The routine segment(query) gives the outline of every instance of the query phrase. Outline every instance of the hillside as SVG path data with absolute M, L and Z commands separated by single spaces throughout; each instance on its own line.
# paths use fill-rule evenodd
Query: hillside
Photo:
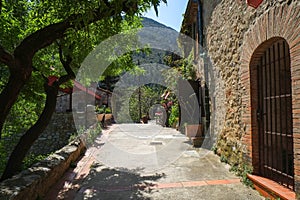
M 172 29 L 172 28 L 158 22 L 152 19 L 145 17 L 143 17 L 143 21 L 142 22 L 144 27 L 154 27 L 165 28 L 173 30 L 175 29 Z
M 146 18 L 144 17 L 142 22 L 144 27 L 145 27 L 146 31 L 142 31 L 138 33 L 143 43 L 146 45 L 150 43 L 154 45 L 150 47 L 150 54 L 149 52 L 145 53 L 141 52 L 142 53 L 136 53 L 133 55 L 133 59 L 135 63 L 144 64 L 150 63 L 154 63 L 165 64 L 164 61 L 164 57 L 171 54 L 171 52 L 179 53 L 178 44 L 177 45 L 178 32 L 171 28 L 152 19 Z
M 139 39 L 147 45 L 150 42 L 156 41 L 154 47 L 150 48 L 147 53 L 141 52 L 132 54 L 132 58 L 133 62 L 137 65 L 150 64 L 150 63 L 155 64 L 155 63 L 165 65 L 164 58 L 169 55 L 171 55 L 172 50 L 178 51 L 177 39 L 178 35 L 177 31 L 171 28 L 152 19 L 146 18 L 144 17 L 142 22 L 144 27 L 146 28 L 147 32 L 142 31 L 138 33 L 141 39 Z M 102 88 L 107 89 L 112 91 L 115 85 L 115 83 L 119 81 L 119 77 L 107 77 L 106 81 L 99 82 L 99 86 Z

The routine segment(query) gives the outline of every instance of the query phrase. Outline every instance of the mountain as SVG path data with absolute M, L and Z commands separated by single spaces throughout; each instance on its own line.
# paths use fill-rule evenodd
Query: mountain
M 142 23 L 144 27 L 154 27 L 165 28 L 170 29 L 176 31 L 172 28 L 167 26 L 152 19 L 145 17 L 143 17 Z
M 147 46 L 151 44 L 149 48 L 151 51 L 146 53 L 142 52 L 133 54 L 133 59 L 136 64 L 145 64 L 152 63 L 165 64 L 164 60 L 165 56 L 175 53 L 179 54 L 179 50 L 177 40 L 179 33 L 175 30 L 150 18 L 143 17 L 142 23 L 144 27 L 139 33 L 140 38 L 140 42 Z
M 150 64 L 157 64 L 166 65 L 164 60 L 166 56 L 171 56 L 173 51 L 173 53 L 179 52 L 177 43 L 178 33 L 177 31 L 171 28 L 152 19 L 144 17 L 142 23 L 145 29 L 142 29 L 138 34 L 140 38 L 139 41 L 145 45 L 141 45 L 149 47 L 148 52 L 132 52 L 132 58 L 133 62 L 137 65 Z M 119 77 L 107 77 L 107 80 L 99 83 L 99 86 L 102 88 L 112 90 L 114 87 L 115 83 L 119 81 Z M 152 44 L 150 48 L 148 44 Z

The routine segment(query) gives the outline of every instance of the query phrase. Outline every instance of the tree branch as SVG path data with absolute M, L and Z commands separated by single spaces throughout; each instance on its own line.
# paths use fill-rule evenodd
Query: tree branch
M 59 57 L 62 64 L 64 68 L 67 73 L 68 74 L 59 78 L 58 83 L 60 85 L 72 79 L 75 79 L 75 74 L 71 68 L 70 63 L 71 65 L 72 59 L 70 55 L 68 55 L 66 56 L 66 60 L 64 60 L 63 55 L 62 45 L 59 43 L 58 42 L 59 50 Z
M 103 0 L 103 1 L 108 8 L 109 6 L 109 4 L 108 0 Z
M 75 74 L 71 68 L 70 65 L 72 61 L 72 57 L 69 54 L 64 57 L 66 57 L 65 61 L 64 58 L 63 54 L 62 45 L 59 43 L 57 43 L 59 48 L 59 57 L 60 61 L 62 64 L 65 70 L 68 74 L 73 76 L 75 79 Z M 71 48 L 72 47 L 68 48 L 71 49 Z
M 0 61 L 4 64 L 10 67 L 12 66 L 13 58 L 13 56 L 8 52 L 0 45 Z M 1 0 L 0 1 L 1 3 Z
M 68 81 L 73 79 L 75 78 L 71 75 L 67 74 L 68 75 L 61 76 L 59 79 L 57 84 L 60 85 L 67 82 Z
M 47 26 L 37 31 L 25 38 L 15 50 L 15 56 L 21 56 L 26 54 L 32 58 L 36 52 L 45 47 L 53 43 L 54 41 L 63 37 L 67 29 L 72 28 L 82 28 L 94 22 L 104 19 L 112 17 L 119 13 L 123 12 L 127 13 L 128 12 L 133 13 L 139 8 L 133 6 L 126 3 L 129 0 L 118 0 L 119 4 L 123 6 L 119 7 L 114 5 L 116 1 L 110 2 L 106 2 L 107 8 L 100 7 L 94 10 L 91 18 L 86 21 L 84 19 L 85 14 L 75 14 L 70 16 L 66 19 L 64 21 Z

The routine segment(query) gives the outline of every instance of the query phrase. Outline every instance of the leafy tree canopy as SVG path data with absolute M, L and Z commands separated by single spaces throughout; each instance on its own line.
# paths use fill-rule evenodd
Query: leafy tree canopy
M 53 110 L 53 105 L 49 104 L 49 94 L 55 94 L 49 86 L 45 86 L 46 77 L 54 75 L 64 80 L 59 80 L 59 85 L 74 76 L 84 58 L 97 44 L 109 37 L 120 32 L 132 29 L 140 26 L 139 18 L 143 12 L 153 6 L 156 11 L 161 2 L 167 3 L 165 0 L 45 0 L 0 0 L 0 114 L 0 129 L 1 143 L 3 135 L 10 136 L 15 133 L 26 132 L 10 157 L 3 179 L 8 178 L 18 170 L 20 162 L 33 141 L 43 130 L 49 121 Z M 126 55 L 113 63 L 113 73 L 121 73 L 116 67 L 129 66 L 121 64 L 130 63 L 130 56 Z

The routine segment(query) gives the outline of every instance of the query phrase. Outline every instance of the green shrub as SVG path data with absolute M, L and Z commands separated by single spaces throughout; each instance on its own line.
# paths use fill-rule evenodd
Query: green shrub
M 230 171 L 234 172 L 236 175 L 240 176 L 242 181 L 245 185 L 253 188 L 253 184 L 251 180 L 247 177 L 247 174 L 251 174 L 253 173 L 253 169 L 252 166 L 248 165 L 244 163 L 237 165 L 235 165 L 231 166 Z
M 105 114 L 109 114 L 112 113 L 111 109 L 112 108 L 108 107 L 105 109 Z
M 105 113 L 105 108 L 103 107 L 96 106 L 96 109 L 95 110 L 97 114 L 101 114 Z
M 152 106 L 159 100 L 161 95 L 163 92 L 163 87 L 159 85 L 153 84 L 155 85 L 144 85 L 137 89 L 133 87 L 129 87 L 127 90 L 131 92 L 123 96 L 124 99 L 119 99 L 119 103 L 118 101 L 117 104 L 121 105 L 116 112 L 117 114 L 116 118 L 118 122 L 119 123 L 123 123 L 140 122 L 142 116 L 144 115 L 148 116 L 150 114 L 149 111 Z M 124 100 L 129 99 L 129 103 Z
M 221 154 L 220 160 L 221 162 L 228 163 L 228 160 L 226 156 L 222 155 Z
M 81 135 L 84 134 L 86 135 L 86 141 L 85 141 L 87 145 L 88 145 L 92 144 L 102 131 L 101 124 L 100 122 L 97 122 L 96 126 L 92 128 L 86 130 L 82 127 L 76 132 L 70 136 L 69 141 L 70 142 L 74 141 L 77 138 Z
M 96 127 L 88 130 L 87 131 L 85 134 L 87 134 L 86 140 L 86 144 L 89 145 L 91 145 L 95 140 L 101 132 L 102 130 L 100 123 L 97 123 Z
M 217 146 L 215 145 L 214 144 L 211 150 L 216 154 L 217 154 Z
M 244 164 L 243 163 L 241 173 L 242 181 L 244 184 L 248 186 L 253 188 L 253 184 L 251 180 L 247 177 L 247 174 L 252 174 L 253 172 L 253 168 L 251 166 Z
M 171 109 L 171 112 L 169 118 L 169 125 L 173 127 L 174 127 L 175 124 L 175 127 L 178 122 L 179 118 L 179 107 L 177 103 L 174 103 L 174 104 Z
M 70 135 L 69 139 L 68 140 L 69 143 L 73 141 L 77 138 L 78 138 L 78 136 L 83 134 L 85 130 L 84 126 L 80 127 L 77 129 L 77 131 Z

